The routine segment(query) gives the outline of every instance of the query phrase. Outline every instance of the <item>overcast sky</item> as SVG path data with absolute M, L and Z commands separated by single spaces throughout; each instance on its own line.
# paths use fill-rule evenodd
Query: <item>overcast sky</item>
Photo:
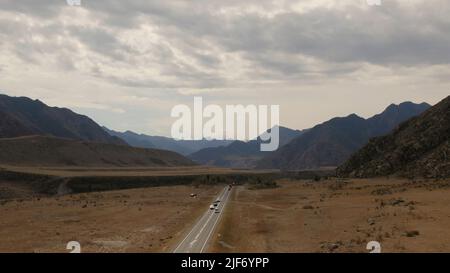
M 0 93 L 39 99 L 52 106 L 68 107 L 77 112 L 88 115 L 102 125 L 118 130 L 132 130 L 148 134 L 169 135 L 173 120 L 170 116 L 171 108 L 178 103 L 192 104 L 194 95 L 203 96 L 205 103 L 226 104 L 280 104 L 281 125 L 299 129 L 307 128 L 336 116 L 345 116 L 352 113 L 367 117 L 380 112 L 391 103 L 407 101 L 435 103 L 450 94 L 450 0 L 384 0 L 381 6 L 368 6 L 365 0 L 304 0 L 300 1 L 266 0 L 169 0 L 82 0 L 82 7 L 70 7 L 65 0 L 0 0 Z

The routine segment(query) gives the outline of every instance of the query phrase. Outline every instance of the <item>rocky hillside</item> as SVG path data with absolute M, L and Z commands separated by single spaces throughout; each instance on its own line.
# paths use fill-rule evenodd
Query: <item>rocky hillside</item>
M 273 153 L 264 158 L 257 164 L 257 168 L 264 169 L 274 169 L 297 170 L 313 169 L 327 167 L 335 167 L 343 163 L 355 152 L 366 144 L 373 137 L 383 135 L 388 133 L 402 122 L 410 118 L 418 115 L 430 107 L 427 103 L 417 104 L 406 102 L 399 105 L 391 105 L 385 109 L 382 113 L 367 119 L 362 118 L 354 114 L 340 118 L 335 118 L 316 126 Z
M 394 174 L 398 174 L 409 177 L 414 177 L 416 176 L 438 178 L 450 176 L 450 97 L 448 97 L 419 116 L 411 119 L 401 125 L 390 134 L 385 136 L 372 139 L 368 144 L 351 157 L 348 161 L 338 168 L 337 172 L 339 176 L 362 177 L 367 177 L 382 176 Z

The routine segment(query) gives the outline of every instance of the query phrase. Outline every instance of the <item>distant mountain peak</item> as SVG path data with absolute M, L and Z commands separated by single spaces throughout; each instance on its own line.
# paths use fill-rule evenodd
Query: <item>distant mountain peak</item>
M 415 103 L 410 101 L 406 101 L 399 104 L 395 104 L 395 103 L 390 104 L 383 112 L 387 112 L 395 110 L 396 111 L 400 109 L 405 109 L 407 110 L 411 108 L 421 108 L 425 109 L 430 107 L 432 106 L 425 102 L 419 103 Z
M 365 119 L 361 117 L 355 113 L 353 113 L 349 115 L 345 118 L 358 119 Z

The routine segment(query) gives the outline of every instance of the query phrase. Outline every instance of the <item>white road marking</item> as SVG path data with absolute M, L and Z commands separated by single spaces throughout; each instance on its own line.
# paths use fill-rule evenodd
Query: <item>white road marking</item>
M 197 230 L 200 224 L 204 221 L 205 217 L 209 216 L 209 217 L 204 224 L 194 239 L 189 243 L 189 247 L 186 250 L 187 253 L 190 253 L 190 251 L 199 240 L 200 236 L 208 225 L 215 214 L 214 210 L 210 211 L 209 207 L 208 210 L 200 219 L 183 240 L 177 247 L 173 252 L 175 253 L 183 246 L 187 239 L 191 237 L 192 233 Z M 219 195 L 217 199 L 221 201 L 222 203 L 224 196 L 229 192 L 226 187 Z M 214 224 L 213 229 L 213 231 L 219 219 L 221 215 L 221 214 L 219 214 Z M 206 244 L 212 232 L 210 232 L 206 241 L 202 248 L 202 252 Z M 229 195 L 228 193 L 226 201 L 227 200 Z
M 216 225 L 221 217 L 223 213 L 225 207 L 230 195 L 230 192 L 228 192 L 227 196 L 225 201 L 222 200 L 223 204 L 222 209 L 213 226 L 213 227 L 207 237 L 204 244 L 201 249 L 200 253 L 203 253 L 203 251 L 209 240 L 212 234 L 215 229 Z
M 202 221 L 203 217 L 204 219 L 206 215 L 207 217 L 207 213 L 205 213 L 200 219 L 197 223 L 188 234 L 183 240 L 177 247 L 174 251 L 175 252 L 181 247 L 184 242 L 188 239 L 191 234 Z

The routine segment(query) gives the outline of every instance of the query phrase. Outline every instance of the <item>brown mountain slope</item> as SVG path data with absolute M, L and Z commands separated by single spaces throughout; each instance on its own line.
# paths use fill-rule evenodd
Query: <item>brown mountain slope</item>
M 118 138 L 110 135 L 106 132 L 100 126 L 87 116 L 80 115 L 66 108 L 50 107 L 38 100 L 33 100 L 26 97 L 12 97 L 4 95 L 0 95 L 0 137 L 14 137 L 34 135 L 43 135 L 82 140 L 128 145 L 125 142 Z
M 43 136 L 25 136 L 27 137 L 9 138 L 0 139 L 0 165 L 28 166 L 72 166 L 95 167 L 117 167 L 140 166 L 150 167 L 157 166 L 190 166 L 195 165 L 192 161 L 176 153 L 168 151 L 152 149 L 136 148 L 128 146 L 104 143 L 89 142 L 67 139 Z
M 31 135 L 33 134 L 33 130 L 29 128 L 28 128 L 24 125 L 16 118 L 12 116 L 6 112 L 0 110 L 0 137 L 22 136 L 27 135 Z
M 348 161 L 338 168 L 337 172 L 340 176 L 363 177 L 369 177 L 396 174 L 411 177 L 417 176 L 438 178 L 445 177 L 450 177 L 450 96 L 445 99 L 419 116 L 411 119 L 404 123 L 390 134 L 386 136 L 372 139 L 368 144 L 350 158 Z

